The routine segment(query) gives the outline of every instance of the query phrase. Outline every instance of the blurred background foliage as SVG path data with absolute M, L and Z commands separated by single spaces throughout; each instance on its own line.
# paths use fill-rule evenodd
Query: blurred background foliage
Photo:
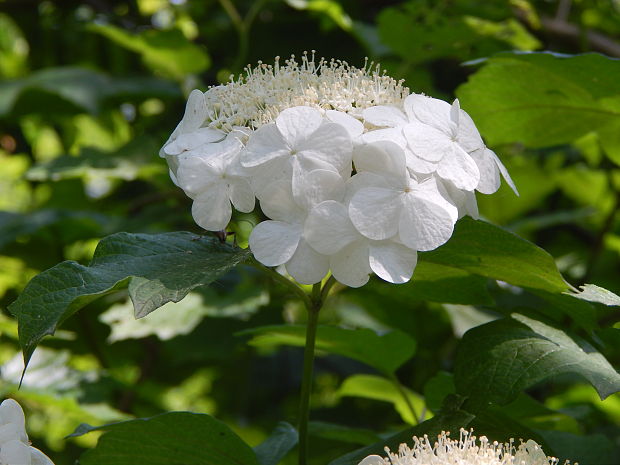
M 617 216 L 620 196 L 620 73 L 593 55 L 554 70 L 555 65 L 523 55 L 495 55 L 507 51 L 597 52 L 620 58 L 620 3 L 616 0 L 404 0 L 123 0 L 0 0 L 0 397 L 16 397 L 27 410 L 32 441 L 61 465 L 72 464 L 83 448 L 95 445 L 97 433 L 65 440 L 79 423 L 100 424 L 119 419 L 148 416 L 167 410 L 188 410 L 216 415 L 254 446 L 282 419 L 295 422 L 302 349 L 238 333 L 257 326 L 302 322 L 305 314 L 289 294 L 245 267 L 181 301 L 135 322 L 126 294 L 121 291 L 90 304 L 37 350 L 21 389 L 17 390 L 22 367 L 16 324 L 6 309 L 33 275 L 65 259 L 87 264 L 99 239 L 114 232 L 200 231 L 191 218 L 189 200 L 172 183 L 158 150 L 182 116 L 185 98 L 192 89 L 223 83 L 249 63 L 313 51 L 363 67 L 366 56 L 416 91 L 447 99 L 458 97 L 510 171 L 522 195 L 516 199 L 505 185 L 495 196 L 479 197 L 482 216 L 539 244 L 553 255 L 564 276 L 575 286 L 589 281 L 620 293 L 620 223 Z M 446 303 L 443 293 L 428 294 L 415 280 L 411 285 L 388 286 L 376 280 L 358 292 L 343 292 L 325 308 L 321 321 L 382 331 L 397 329 L 416 342 L 417 352 L 396 373 L 415 409 L 428 418 L 451 389 L 455 350 L 465 331 L 518 307 L 553 307 L 553 302 L 496 282 L 470 283 Z M 311 431 L 314 463 L 323 463 L 415 421 L 401 396 L 373 367 L 333 353 L 317 360 Z M 535 431 L 549 443 L 574 444 L 574 459 L 586 456 L 584 463 L 612 463 L 620 445 L 620 395 L 600 401 L 594 390 L 574 378 L 562 377 L 531 389 L 516 401 L 478 421 L 482 431 L 510 432 Z M 620 338 L 617 311 L 596 307 L 595 318 L 603 327 L 595 336 L 612 365 L 620 365 Z M 529 99 L 552 106 L 540 119 L 510 111 L 511 105 Z M 232 226 L 244 245 L 253 216 L 241 214 Z M 587 109 L 571 115 L 558 108 L 568 101 Z M 570 317 L 563 324 L 583 332 Z M 423 275 L 432 282 L 433 269 Z

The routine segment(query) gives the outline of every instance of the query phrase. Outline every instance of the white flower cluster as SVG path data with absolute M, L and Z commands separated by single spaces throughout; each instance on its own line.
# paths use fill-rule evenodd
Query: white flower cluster
M 27 434 L 25 428 L 25 418 L 24 413 L 19 403 L 12 399 L 6 399 L 0 405 L 0 465 L 54 465 L 52 461 L 43 453 L 29 444 Z
M 491 442 L 484 436 L 478 438 L 469 431 L 461 429 L 459 440 L 451 439 L 448 433 L 442 432 L 435 443 L 431 444 L 427 436 L 421 438 L 413 437 L 414 443 L 413 448 L 409 448 L 406 444 L 401 444 L 397 453 L 392 452 L 386 447 L 387 459 L 377 455 L 371 455 L 362 460 L 358 465 L 557 465 L 559 459 L 547 456 L 536 442 L 530 440 L 515 447 L 513 441 L 503 444 L 496 442 Z M 568 460 L 565 465 L 569 464 Z
M 267 220 L 256 225 L 248 241 L 255 258 L 266 266 L 285 266 L 287 272 L 301 284 L 315 284 L 331 272 L 338 281 L 353 288 L 364 285 L 372 273 L 394 284 L 410 280 L 417 261 L 417 252 L 435 249 L 450 239 L 455 223 L 462 215 L 478 216 L 475 191 L 490 195 L 500 187 L 500 172 L 514 190 L 514 186 L 500 160 L 485 145 L 469 115 L 459 108 L 458 99 L 452 104 L 420 94 L 410 94 L 408 89 L 373 66 L 358 69 L 338 61 L 318 62 L 304 54 L 301 66 L 293 58 L 285 63 L 246 69 L 246 75 L 225 85 L 210 88 L 206 93 L 195 89 L 190 95 L 183 118 L 159 154 L 168 160 L 173 181 L 193 200 L 192 213 L 197 224 L 209 231 L 224 230 L 231 219 L 232 207 L 241 212 L 252 212 L 257 198 Z

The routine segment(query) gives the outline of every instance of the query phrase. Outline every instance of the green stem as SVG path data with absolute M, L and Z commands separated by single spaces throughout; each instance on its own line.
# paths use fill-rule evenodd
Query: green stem
M 308 449 L 308 427 L 310 408 L 310 402 L 313 374 L 316 335 L 320 310 L 323 304 L 321 288 L 321 284 L 318 283 L 313 286 L 312 293 L 311 305 L 307 306 L 308 316 L 306 327 L 306 338 L 304 352 L 303 369 L 298 427 L 299 437 L 299 456 L 298 465 L 307 465 Z
M 416 424 L 420 424 L 420 420 L 410 399 L 402 385 L 398 379 L 395 374 L 391 373 L 389 377 L 400 394 L 404 400 L 408 408 L 409 409 Z
M 299 286 L 292 281 L 287 278 L 279 273 L 273 268 L 267 267 L 256 260 L 253 257 L 247 264 L 261 270 L 269 275 L 271 278 L 287 287 L 297 295 L 303 302 L 306 308 L 310 308 L 313 304 L 311 299 L 309 295 Z

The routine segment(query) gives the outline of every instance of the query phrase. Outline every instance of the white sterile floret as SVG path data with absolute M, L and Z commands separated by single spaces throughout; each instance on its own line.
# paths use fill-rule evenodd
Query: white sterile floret
M 457 99 L 451 107 L 447 102 L 422 95 L 412 94 L 404 100 L 404 111 L 391 107 L 376 107 L 365 110 L 364 115 L 365 120 L 373 125 L 400 128 L 406 144 L 405 148 L 409 152 L 408 167 L 417 173 L 424 174 L 436 173 L 436 175 L 453 183 L 457 188 L 471 191 L 475 189 L 480 180 L 480 172 L 475 162 L 459 142 L 461 135 L 469 145 L 476 139 L 475 134 L 459 128 L 460 110 Z M 479 135 L 480 147 L 484 146 Z M 381 135 L 380 130 L 375 137 Z M 385 136 L 391 136 L 386 131 Z
M 197 224 L 207 230 L 214 231 L 225 229 L 231 219 L 232 213 L 231 203 L 238 210 L 242 212 L 250 212 L 254 209 L 255 197 L 244 169 L 239 162 L 242 144 L 236 137 L 228 137 L 225 141 L 215 144 L 208 144 L 203 151 L 196 149 L 191 157 L 181 158 L 179 167 L 177 172 L 178 184 L 193 201 L 192 208 L 192 215 Z
M 24 413 L 19 403 L 12 399 L 6 399 L 0 405 L 0 465 L 54 465 L 52 461 L 43 453 L 29 444 L 27 434 L 25 428 L 25 418 Z
M 311 210 L 304 225 L 304 232 L 307 242 L 317 251 L 329 256 L 329 265 L 333 275 L 338 281 L 350 287 L 360 287 L 367 283 L 370 276 L 373 272 L 386 281 L 393 283 L 403 283 L 410 280 L 417 262 L 417 252 L 392 240 L 374 241 L 359 233 L 349 218 L 348 209 L 344 204 L 330 199 L 319 204 Z
M 446 242 L 451 236 L 458 217 L 457 208 L 446 200 L 439 191 L 435 179 L 429 178 L 419 181 L 410 176 L 406 168 L 405 154 L 398 145 L 387 141 L 378 141 L 358 148 L 354 155 L 354 162 L 358 173 L 350 180 L 355 187 L 363 186 L 352 195 L 349 206 L 349 213 L 351 220 L 359 232 L 370 239 L 377 240 L 391 239 L 397 237 L 405 245 L 413 250 L 422 251 L 432 250 Z
M 261 127 L 252 134 L 241 156 L 241 164 L 248 168 L 261 168 L 253 172 L 253 183 L 260 199 L 263 188 L 280 179 L 292 180 L 294 172 L 301 176 L 313 170 L 332 170 L 349 176 L 351 168 L 352 141 L 348 131 L 341 125 L 325 119 L 317 109 L 303 106 L 283 110 L 275 121 Z
M 490 442 L 484 435 L 478 438 L 472 434 L 474 432 L 461 429 L 459 439 L 450 439 L 449 433 L 443 432 L 438 436 L 437 441 L 433 444 L 426 435 L 421 438 L 413 437 L 414 444 L 411 449 L 405 444 L 401 444 L 397 453 L 393 453 L 386 447 L 387 458 L 376 455 L 371 455 L 363 459 L 358 465 L 558 465 L 558 459 L 553 457 L 547 457 L 538 444 L 530 439 L 516 448 L 512 439 L 509 443 Z M 566 460 L 565 465 L 570 464 Z
M 309 212 L 313 207 L 326 200 L 342 200 L 345 188 L 344 181 L 337 172 L 326 170 L 314 170 L 306 175 L 293 177 L 294 182 L 282 181 L 275 182 L 266 189 L 261 200 L 262 211 L 272 220 L 260 222 L 252 232 L 249 239 L 249 246 L 257 260 L 267 266 L 285 265 L 287 272 L 297 281 L 303 284 L 313 284 L 322 280 L 329 270 L 329 258 L 319 253 L 309 246 L 304 236 L 304 223 Z

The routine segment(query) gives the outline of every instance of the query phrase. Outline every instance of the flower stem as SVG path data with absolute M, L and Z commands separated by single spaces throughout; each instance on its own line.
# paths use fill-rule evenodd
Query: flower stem
M 306 338 L 304 352 L 303 369 L 299 415 L 298 427 L 299 437 L 299 465 L 306 465 L 308 453 L 308 426 L 309 418 L 311 389 L 312 385 L 316 335 L 320 310 L 323 303 L 321 288 L 321 283 L 314 284 L 312 291 L 311 305 L 307 306 L 308 316 L 306 327 Z

